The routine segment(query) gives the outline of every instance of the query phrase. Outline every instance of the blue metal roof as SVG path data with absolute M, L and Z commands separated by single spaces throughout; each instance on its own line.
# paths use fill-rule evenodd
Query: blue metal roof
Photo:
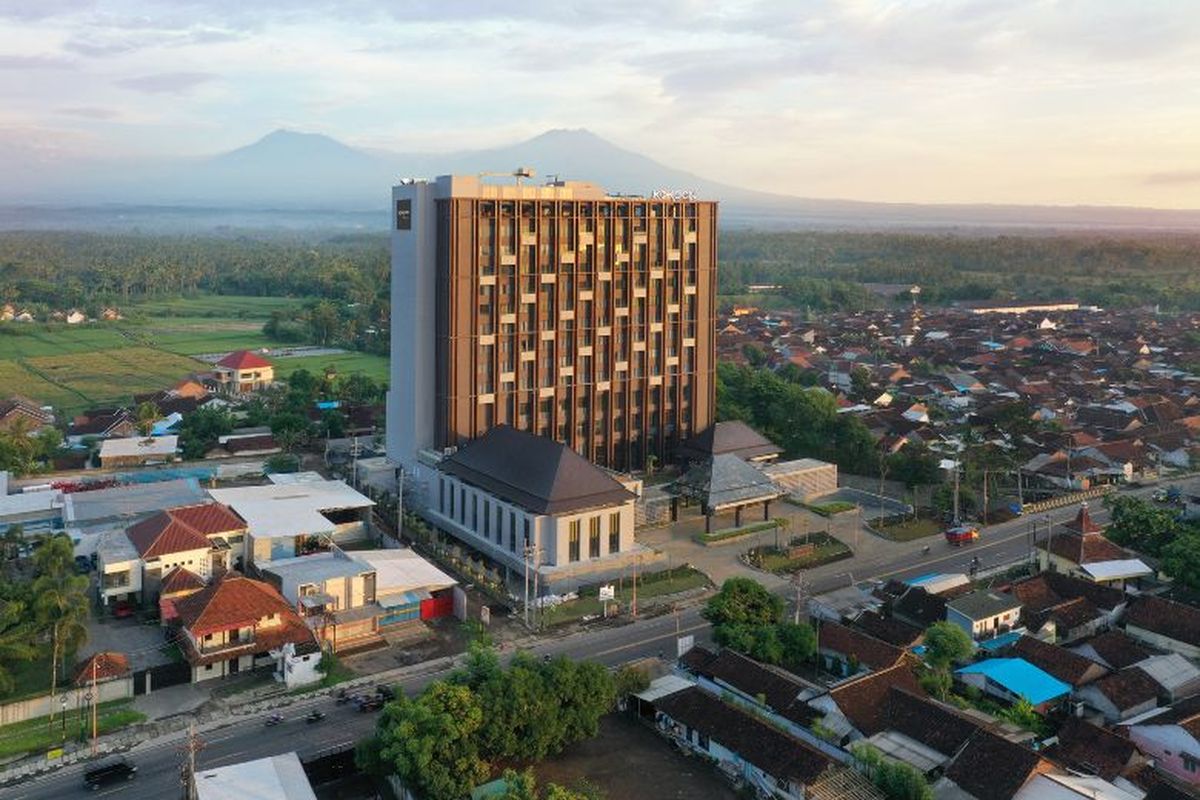
M 928 582 L 940 576 L 940 573 L 927 573 L 908 579 L 903 582 L 910 586 L 917 586 Z
M 1055 678 L 1031 663 L 1019 658 L 993 658 L 956 670 L 957 674 L 982 674 L 1000 686 L 1012 693 L 1023 697 L 1033 705 L 1038 705 L 1069 694 L 1072 689 L 1069 685 Z

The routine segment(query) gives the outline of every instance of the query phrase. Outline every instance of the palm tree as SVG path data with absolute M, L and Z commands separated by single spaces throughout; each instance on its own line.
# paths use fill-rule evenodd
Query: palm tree
M 51 676 L 51 697 L 56 694 L 61 659 L 65 660 L 66 653 L 75 649 L 87 640 L 86 620 L 89 612 L 87 577 L 61 572 L 44 574 L 33 583 L 34 609 L 36 618 L 43 631 L 48 633 L 52 643 Z M 50 722 L 53 722 L 55 704 L 51 703 Z
M 0 693 L 5 694 L 13 690 L 14 682 L 9 670 L 15 662 L 31 660 L 36 654 L 36 647 L 31 643 L 30 628 L 25 612 L 25 603 L 16 601 L 0 602 Z
M 136 427 L 139 432 L 148 439 L 150 438 L 155 424 L 161 417 L 158 407 L 154 403 L 147 401 L 138 405 L 136 409 Z

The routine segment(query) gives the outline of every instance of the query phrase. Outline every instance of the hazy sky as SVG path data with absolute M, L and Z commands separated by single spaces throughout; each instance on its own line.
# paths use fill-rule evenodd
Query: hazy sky
M 701 2 L 697 0 L 462 0 L 317 2 L 308 0 L 0 0 L 0 147 L 31 159 L 196 154 L 232 149 L 280 127 L 326 133 L 356 146 L 425 151 L 504 145 L 555 127 L 582 127 L 661 161 L 730 183 L 803 196 L 927 202 L 1092 203 L 1200 208 L 1200 4 L 1189 0 L 1050 0 Z

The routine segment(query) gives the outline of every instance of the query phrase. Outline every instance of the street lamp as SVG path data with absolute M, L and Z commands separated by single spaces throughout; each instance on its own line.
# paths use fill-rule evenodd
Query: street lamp
M 61 739 L 65 741 L 65 727 L 66 713 L 68 702 L 68 698 L 66 694 L 60 695 L 61 713 L 62 722 L 61 725 Z

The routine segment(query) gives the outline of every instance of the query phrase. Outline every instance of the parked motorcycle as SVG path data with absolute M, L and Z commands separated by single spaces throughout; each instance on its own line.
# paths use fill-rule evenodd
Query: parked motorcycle
M 266 718 L 265 723 L 265 727 L 272 727 L 280 724 L 284 722 L 284 718 L 282 715 L 275 713 Z
M 314 709 L 305 716 L 306 723 L 313 723 L 321 721 L 326 717 L 325 713 L 317 709 Z

